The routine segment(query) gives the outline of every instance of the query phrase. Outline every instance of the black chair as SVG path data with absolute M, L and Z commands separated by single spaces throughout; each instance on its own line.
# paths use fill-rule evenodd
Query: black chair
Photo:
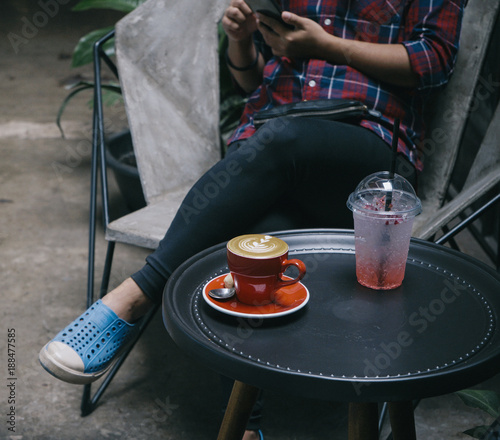
M 100 174 L 102 211 L 102 221 L 105 229 L 110 222 L 108 185 L 107 180 L 107 168 L 102 97 L 101 58 L 118 79 L 118 72 L 115 65 L 107 55 L 103 48 L 104 44 L 115 36 L 114 29 L 95 43 L 93 52 L 95 85 L 94 92 L 94 103 L 92 148 L 90 207 L 88 267 L 87 284 L 87 309 L 95 302 L 94 288 L 95 276 L 95 245 L 97 218 L 98 179 Z M 81 412 L 82 416 L 88 415 L 96 408 L 98 401 L 108 386 L 149 323 L 158 308 L 154 307 L 141 321 L 140 328 L 135 340 L 126 351 L 122 353 L 95 393 L 92 396 L 92 385 L 88 384 L 84 386 L 81 404 Z M 105 262 L 99 295 L 100 298 L 105 295 L 108 288 L 115 242 L 109 242 Z

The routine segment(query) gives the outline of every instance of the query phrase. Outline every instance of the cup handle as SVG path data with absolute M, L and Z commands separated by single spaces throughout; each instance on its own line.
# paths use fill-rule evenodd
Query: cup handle
M 282 274 L 289 266 L 294 266 L 298 268 L 299 272 L 298 276 L 294 279 L 290 280 L 284 280 L 280 278 L 279 281 L 279 288 L 299 282 L 304 276 L 306 273 L 306 267 L 304 263 L 300 260 L 296 259 L 289 260 L 284 260 L 282 267 Z

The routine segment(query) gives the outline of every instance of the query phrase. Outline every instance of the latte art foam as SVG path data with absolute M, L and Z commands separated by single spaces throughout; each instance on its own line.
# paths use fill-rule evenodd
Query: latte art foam
M 278 246 L 278 244 L 274 242 L 270 236 L 266 236 L 266 237 L 259 240 L 255 240 L 254 238 L 248 238 L 239 242 L 238 244 L 240 249 L 244 251 L 259 253 L 270 252 L 274 251 Z
M 277 238 L 267 235 L 251 234 L 249 235 L 245 235 L 233 238 L 228 244 L 228 249 L 232 252 L 238 255 L 254 258 L 269 258 L 282 255 L 288 251 L 288 245 L 283 241 Z

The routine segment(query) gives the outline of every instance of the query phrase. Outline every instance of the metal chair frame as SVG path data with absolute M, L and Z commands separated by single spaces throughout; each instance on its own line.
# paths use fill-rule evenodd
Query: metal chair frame
M 94 73 L 94 103 L 92 143 L 91 174 L 91 181 L 89 219 L 89 240 L 87 286 L 87 308 L 91 306 L 95 300 L 94 295 L 95 267 L 95 245 L 97 218 L 97 199 L 100 174 L 102 208 L 102 220 L 105 229 L 110 222 L 109 209 L 109 198 L 104 130 L 101 73 L 101 58 L 118 79 L 118 72 L 116 67 L 105 52 L 103 47 L 105 43 L 115 36 L 114 29 L 96 42 L 93 51 Z M 92 385 L 87 383 L 84 387 L 81 403 L 81 415 L 86 416 L 93 412 L 97 405 L 99 400 L 153 317 L 158 307 L 155 307 L 143 318 L 139 325 L 139 330 L 134 341 L 120 356 L 94 394 L 92 396 Z M 108 288 L 115 246 L 115 242 L 109 240 L 99 294 L 100 298 L 105 295 Z

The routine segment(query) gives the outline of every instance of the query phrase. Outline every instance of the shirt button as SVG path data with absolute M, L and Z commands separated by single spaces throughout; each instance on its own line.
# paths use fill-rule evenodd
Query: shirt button
M 331 23 L 331 19 L 327 18 L 326 18 L 324 22 L 324 24 L 328 26 L 329 25 L 331 25 L 332 21 Z
M 308 84 L 310 87 L 315 87 L 316 85 L 316 81 L 314 80 L 310 80 Z

